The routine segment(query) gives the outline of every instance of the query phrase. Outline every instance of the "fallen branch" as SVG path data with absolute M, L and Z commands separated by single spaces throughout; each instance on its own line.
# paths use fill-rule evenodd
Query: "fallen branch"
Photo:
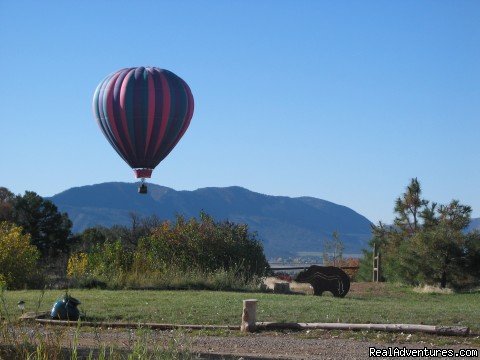
M 420 332 L 440 335 L 461 336 L 468 336 L 470 331 L 468 327 L 454 326 L 438 326 L 426 325 L 404 324 L 360 324 L 338 323 L 286 323 L 264 322 L 255 322 L 255 330 L 282 330 L 286 329 L 297 330 L 311 330 L 315 329 L 334 330 L 366 330 L 392 332 Z M 72 321 L 41 319 L 34 320 L 39 323 L 43 324 L 78 327 L 79 326 L 109 328 L 147 328 L 159 330 L 186 329 L 198 330 L 205 329 L 210 329 L 239 330 L 241 326 L 225 325 L 187 325 L 171 324 L 147 323 L 100 322 L 82 321 Z
M 135 323 L 113 322 L 105 322 L 79 321 L 52 320 L 50 319 L 41 319 L 37 318 L 35 321 L 42 324 L 56 325 L 77 327 L 78 326 L 109 328 L 146 328 L 160 330 L 185 329 L 199 330 L 206 329 L 212 329 L 219 330 L 217 329 L 232 330 L 239 330 L 241 326 L 225 325 L 185 325 L 171 324 L 149 323 Z
M 336 330 L 367 330 L 393 332 L 420 332 L 440 335 L 463 336 L 467 336 L 470 330 L 468 327 L 456 326 L 438 326 L 426 325 L 404 324 L 360 324 L 338 323 L 286 323 L 264 322 L 256 322 L 256 330 L 270 330 L 289 329 L 302 330 L 313 329 Z

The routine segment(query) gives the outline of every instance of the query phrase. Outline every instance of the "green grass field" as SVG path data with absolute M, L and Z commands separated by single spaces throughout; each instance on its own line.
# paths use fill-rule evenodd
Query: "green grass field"
M 154 322 L 161 323 L 237 325 L 241 322 L 242 300 L 250 298 L 258 298 L 257 321 L 294 322 L 341 322 L 364 323 L 404 323 L 438 325 L 456 325 L 469 326 L 474 333 L 480 333 L 480 292 L 457 294 L 432 294 L 416 293 L 410 288 L 396 285 L 382 284 L 381 289 L 370 285 L 360 291 L 352 291 L 343 299 L 326 296 L 320 297 L 304 295 L 279 295 L 267 293 L 252 293 L 196 291 L 120 291 L 71 289 L 70 294 L 82 302 L 81 309 L 86 315 L 87 320 L 102 321 Z M 1 305 L 3 317 L 6 311 L 12 320 L 21 314 L 16 305 L 19 300 L 25 300 L 27 311 L 48 311 L 56 299 L 65 292 L 58 290 L 45 291 L 39 307 L 37 305 L 42 292 L 37 290 L 25 290 L 21 291 L 6 291 L 4 295 L 5 305 Z

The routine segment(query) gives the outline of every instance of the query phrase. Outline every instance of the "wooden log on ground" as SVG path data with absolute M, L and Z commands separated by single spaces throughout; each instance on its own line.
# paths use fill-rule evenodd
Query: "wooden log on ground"
M 263 322 L 257 322 L 256 325 L 257 330 L 266 330 L 287 329 L 302 330 L 313 329 L 336 330 L 367 330 L 391 332 L 420 332 L 440 335 L 461 336 L 467 336 L 471 330 L 467 327 L 457 326 L 439 326 L 427 325 L 405 324 L 360 324 L 338 323 L 285 323 Z
M 137 323 L 115 322 L 104 322 L 78 321 L 56 320 L 36 318 L 35 321 L 41 324 L 47 325 L 74 326 L 98 327 L 105 328 L 146 328 L 160 330 L 187 329 L 197 330 L 206 329 L 216 329 L 239 330 L 240 326 L 228 325 L 188 325 L 172 324 L 150 323 Z
M 50 314 L 50 312 L 44 312 L 38 313 L 31 311 L 27 312 L 26 312 L 20 316 L 19 320 L 25 321 L 29 320 L 33 320 L 31 321 L 41 318 L 45 318 L 49 316 Z
M 242 318 L 240 329 L 243 332 L 252 332 L 256 330 L 256 313 L 257 299 L 248 299 L 243 301 L 243 305 Z

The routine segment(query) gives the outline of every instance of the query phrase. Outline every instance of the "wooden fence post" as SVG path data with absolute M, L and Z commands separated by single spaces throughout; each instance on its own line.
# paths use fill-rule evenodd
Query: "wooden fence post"
M 256 312 L 257 300 L 255 299 L 246 299 L 248 300 L 243 300 L 243 307 L 241 327 L 241 331 L 244 332 L 251 332 L 255 331 L 256 325 Z
M 374 244 L 373 249 L 373 282 L 379 282 L 380 280 L 380 253 L 378 248 L 377 250 L 376 244 Z

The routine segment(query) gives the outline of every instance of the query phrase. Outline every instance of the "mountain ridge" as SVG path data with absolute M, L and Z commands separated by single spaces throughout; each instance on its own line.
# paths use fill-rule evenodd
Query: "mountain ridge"
M 472 218 L 470 223 L 467 229 L 468 232 L 473 231 L 475 230 L 480 231 L 480 217 L 478 218 Z
M 323 240 L 331 237 L 333 231 L 338 231 L 345 245 L 345 253 L 360 253 L 361 249 L 366 247 L 370 236 L 370 221 L 362 215 L 344 205 L 339 205 L 329 201 L 308 196 L 294 197 L 269 195 L 251 191 L 240 186 L 218 187 L 206 187 L 191 191 L 187 190 L 176 190 L 156 184 L 149 184 L 149 192 L 145 195 L 138 195 L 135 183 L 110 182 L 100 184 L 81 186 L 68 189 L 49 198 L 56 204 L 60 211 L 68 213 L 74 224 L 73 229 L 76 233 L 94 225 L 110 226 L 115 225 L 130 225 L 129 214 L 133 212 L 141 216 L 155 215 L 162 219 L 173 219 L 177 213 L 187 217 L 198 217 L 200 211 L 205 211 L 217 220 L 227 220 L 249 224 L 250 229 L 257 232 L 259 238 L 263 243 L 267 256 L 293 256 L 299 252 L 320 252 L 323 248 Z

